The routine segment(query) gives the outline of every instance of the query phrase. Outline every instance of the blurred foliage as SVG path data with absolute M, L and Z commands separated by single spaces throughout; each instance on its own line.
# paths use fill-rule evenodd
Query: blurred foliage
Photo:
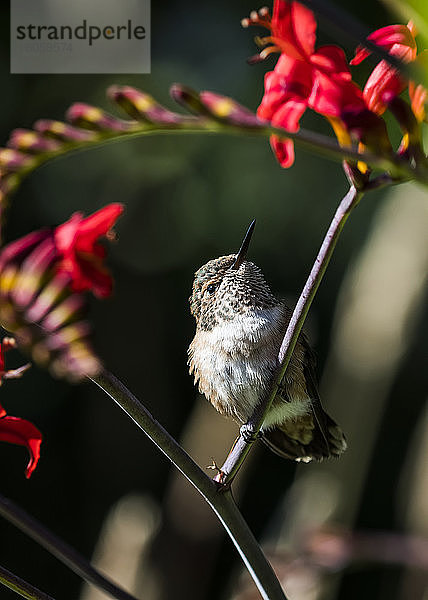
M 88 213 L 109 202 L 123 201 L 127 210 L 117 227 L 119 242 L 110 248 L 110 262 L 117 283 L 113 299 L 92 305 L 97 349 L 107 365 L 134 392 L 173 435 L 180 436 L 198 396 L 187 373 L 186 351 L 195 327 L 187 306 L 194 271 L 208 259 L 235 251 L 251 218 L 258 218 L 250 257 L 262 268 L 275 293 L 294 304 L 336 206 L 348 186 L 339 165 L 298 150 L 296 163 L 289 171 L 280 170 L 265 139 L 253 138 L 153 136 L 84 152 L 52 162 L 31 176 L 13 199 L 5 232 L 8 240 L 47 224 L 59 224 L 77 209 Z M 2 402 L 10 413 L 33 420 L 45 435 L 40 466 L 29 483 L 24 478 L 25 450 L 1 444 L 2 493 L 11 497 L 90 557 L 107 512 L 115 501 L 133 491 L 144 493 L 162 505 L 169 488 L 170 466 L 157 449 L 145 438 L 108 398 L 88 383 L 74 388 L 33 367 L 22 380 L 2 386 Z M 0 127 L 2 144 L 14 127 L 30 127 L 37 118 L 62 118 L 66 108 L 76 100 L 108 108 L 104 90 L 113 83 L 134 85 L 172 107 L 166 91 L 174 81 L 230 95 L 254 110 L 261 97 L 264 72 L 274 64 L 249 67 L 244 60 L 255 52 L 251 33 L 240 28 L 240 19 L 259 6 L 242 1 L 202 4 L 193 0 L 152 4 L 152 74 L 143 76 L 9 75 L 9 8 L 2 4 L 0 69 L 3 87 Z M 426 354 L 427 318 L 419 322 L 407 359 L 402 364 L 390 396 L 394 409 L 386 414 L 355 526 L 382 527 L 393 530 L 400 526 L 395 507 L 395 488 L 401 464 L 387 458 L 392 445 L 395 457 L 404 455 L 427 390 L 411 356 Z M 220 525 L 214 527 L 213 538 L 188 539 L 165 517 L 161 538 L 153 552 L 164 588 L 163 598 L 210 600 L 227 597 L 228 579 L 240 563 L 228 541 L 222 541 Z M 387 199 L 379 191 L 366 197 L 348 224 L 314 304 L 307 327 L 318 354 L 320 373 L 327 355 L 337 295 L 348 268 L 364 244 L 376 212 Z M 75 600 L 82 582 L 76 576 L 3 520 L 0 524 L 0 563 L 61 600 Z M 262 448 L 253 458 L 241 504 L 253 530 L 259 535 L 273 525 L 271 518 L 292 482 L 295 467 Z M 398 569 L 374 568 L 354 572 L 337 597 L 388 600 L 400 597 L 396 584 Z M 342 2 L 372 30 L 397 20 L 379 4 L 364 0 L 358 3 Z M 302 123 L 306 128 L 326 127 L 309 114 Z M 414 401 L 412 418 L 403 419 L 401 407 Z M 319 43 L 332 40 L 327 26 L 322 22 Z M 206 447 L 205 464 L 211 463 L 212 449 Z M 16 597 L 2 589 L 0 598 L 8 600 Z M 225 446 L 215 458 L 221 461 L 227 450 Z M 347 45 L 346 33 L 336 43 Z M 346 46 L 348 57 L 354 49 Z

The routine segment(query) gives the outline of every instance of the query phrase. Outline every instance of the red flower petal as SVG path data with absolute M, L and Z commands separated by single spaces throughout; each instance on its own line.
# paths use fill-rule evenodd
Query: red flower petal
M 295 132 L 299 130 L 299 121 L 307 107 L 306 102 L 299 102 L 292 99 L 290 101 L 284 102 L 278 111 L 276 112 L 271 121 L 272 125 L 282 127 L 288 131 Z
M 299 130 L 299 121 L 301 117 L 306 109 L 306 103 L 290 100 L 282 105 L 280 109 L 277 111 L 272 120 L 273 125 L 283 127 L 289 131 L 293 132 Z M 294 162 L 294 145 L 292 140 L 283 139 L 273 134 L 270 138 L 270 143 L 280 165 L 284 168 L 290 167 Z
M 289 168 L 294 162 L 294 145 L 292 140 L 281 140 L 276 136 L 274 135 L 270 137 L 270 143 L 273 151 L 276 156 L 279 163 L 283 168 Z
M 40 448 L 42 440 L 42 434 L 31 422 L 17 417 L 9 416 L 5 416 L 6 413 L 2 407 L 0 407 L 0 441 L 21 445 L 26 447 L 30 455 L 30 459 L 27 465 L 25 473 L 28 479 L 35 469 L 40 457 Z
M 400 75 L 397 70 L 392 67 L 385 61 L 380 61 L 372 72 L 367 81 L 363 92 L 368 108 L 380 116 L 386 109 L 385 98 L 398 95 L 406 88 L 406 81 Z M 390 49 L 390 54 L 403 61 L 408 62 L 414 60 L 414 50 L 406 46 L 396 44 Z
M 408 24 L 408 26 L 401 24 L 397 25 L 392 25 L 377 30 L 370 34 L 367 39 L 384 49 L 390 52 L 395 45 L 403 46 L 414 55 L 413 59 L 409 57 L 409 60 L 413 60 L 416 56 L 416 42 L 412 31 Z M 371 54 L 371 51 L 361 46 L 359 46 L 356 51 L 355 57 L 350 62 L 351 65 L 359 65 L 365 58 Z
M 289 2 L 285 0 L 275 0 L 271 25 L 274 43 L 280 47 L 281 51 L 294 58 L 302 59 L 312 53 L 314 49 L 316 38 L 316 22 L 312 11 L 307 8 L 303 5 L 297 2 Z
M 308 101 L 308 106 L 317 112 L 327 117 L 336 117 L 340 118 L 344 111 L 358 111 L 366 108 L 362 92 L 353 82 L 329 76 L 319 71 L 317 75 L 315 84 L 313 88 L 311 96 Z
M 368 108 L 380 116 L 385 111 L 387 107 L 385 102 L 385 98 L 399 95 L 404 89 L 406 85 L 405 81 L 399 76 L 398 72 L 394 69 L 385 61 L 381 61 L 375 68 L 368 79 L 364 89 L 364 97 Z
M 78 240 L 79 250 L 86 251 L 92 251 L 94 244 L 99 237 L 106 236 L 109 231 L 111 230 L 119 216 L 123 213 L 124 207 L 122 203 L 111 203 L 82 220 L 79 226 L 79 235 Z
M 311 56 L 310 60 L 312 64 L 325 73 L 334 74 L 345 80 L 351 80 L 352 78 L 346 58 L 345 54 L 342 48 L 334 45 L 325 45 L 320 48 Z
M 258 117 L 269 121 L 275 126 L 282 127 L 291 132 L 299 130 L 299 121 L 307 106 L 307 98 L 311 91 L 313 69 L 308 62 L 297 60 L 282 53 L 274 71 L 266 74 L 265 79 L 265 93 L 257 112 Z M 292 141 L 280 138 L 275 135 L 270 138 L 271 146 L 282 167 L 287 168 L 294 163 L 294 146 Z
M 406 88 L 406 80 L 388 62 L 381 60 L 372 72 L 364 88 L 364 97 L 368 108 L 380 116 L 387 108 L 386 100 L 399 94 Z M 411 22 L 407 25 L 394 25 L 382 28 L 370 34 L 369 39 L 387 51 L 396 58 L 406 63 L 416 60 L 417 50 L 413 26 Z M 366 49 L 359 47 L 351 64 L 358 64 L 371 53 Z
M 257 114 L 259 118 L 265 119 L 271 121 L 274 117 L 275 113 L 280 109 L 283 104 L 292 100 L 299 102 L 305 102 L 311 91 L 313 70 L 310 64 L 306 62 L 300 61 L 282 54 L 275 67 L 274 71 L 267 73 L 265 77 L 265 92 L 261 104 L 258 109 Z M 281 123 L 280 125 L 288 128 L 285 124 Z

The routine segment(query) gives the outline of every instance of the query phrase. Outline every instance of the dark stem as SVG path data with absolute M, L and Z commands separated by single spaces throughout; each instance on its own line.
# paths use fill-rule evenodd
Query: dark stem
M 0 583 L 15 592 L 19 595 L 30 600 L 54 600 L 53 597 L 39 590 L 21 578 L 0 565 Z
M 279 385 L 284 375 L 289 363 L 297 341 L 312 302 L 329 263 L 340 234 L 352 209 L 357 205 L 364 193 L 351 186 L 350 190 L 342 200 L 338 207 L 321 246 L 305 285 L 296 305 L 285 334 L 279 351 L 278 358 L 279 367 L 273 379 L 270 390 L 261 403 L 257 406 L 241 434 L 235 443 L 226 459 L 216 480 L 228 488 L 243 463 L 255 440 L 266 415 L 277 393 Z
M 130 391 L 113 375 L 106 371 L 91 379 L 116 402 L 119 406 L 159 448 L 176 467 L 194 486 L 207 502 L 222 523 L 239 553 L 264 600 L 286 600 L 286 597 L 277 578 L 257 541 L 243 518 L 230 493 L 211 480 L 167 431 L 162 426 Z
M 75 550 L 51 532 L 40 523 L 11 501 L 0 494 L 0 515 L 10 522 L 43 547 L 86 581 L 94 585 L 118 600 L 136 600 L 136 598 L 116 585 L 92 567 L 88 561 Z
M 217 515 L 231 538 L 245 565 L 258 588 L 264 600 L 283 600 L 286 598 L 279 582 L 271 566 L 244 519 L 239 509 L 234 502 L 230 489 L 220 494 L 216 495 L 220 497 L 220 501 L 214 509 Z M 268 581 L 269 585 L 265 585 Z

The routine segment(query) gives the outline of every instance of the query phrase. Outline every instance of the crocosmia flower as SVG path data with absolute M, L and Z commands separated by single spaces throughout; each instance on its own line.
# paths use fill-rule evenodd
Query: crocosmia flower
M 329 119 L 341 143 L 349 142 L 343 118 L 348 112 L 353 114 L 367 110 L 361 91 L 352 80 L 343 50 L 335 45 L 324 46 L 315 51 L 315 40 L 316 22 L 312 12 L 297 2 L 290 2 L 283 0 L 275 0 L 272 19 L 267 8 L 251 13 L 249 19 L 244 19 L 243 26 L 259 25 L 270 29 L 272 35 L 258 40 L 263 45 L 270 44 L 258 55 L 262 60 L 273 51 L 282 53 L 274 69 L 265 75 L 265 92 L 257 113 L 259 117 L 291 132 L 296 132 L 299 128 L 299 121 L 306 108 L 310 108 Z M 284 141 L 276 136 L 271 136 L 271 144 L 281 165 L 288 168 L 294 161 L 293 143 L 289 140 Z
M 60 256 L 55 268 L 60 273 L 65 273 L 71 276 L 71 286 L 74 291 L 91 290 L 97 296 L 103 298 L 109 296 L 112 290 L 112 278 L 104 264 L 106 253 L 105 248 L 97 241 L 102 237 L 111 237 L 111 231 L 116 221 L 123 211 L 123 204 L 113 203 L 103 208 L 86 218 L 79 212 L 74 213 L 68 221 L 56 228 L 54 234 L 55 244 Z
M 385 60 L 381 60 L 375 68 L 368 79 L 363 92 L 368 108 L 379 115 L 384 112 L 390 99 L 400 94 L 407 87 L 407 82 L 403 76 Z M 413 25 L 410 21 L 407 26 L 403 25 L 393 25 L 382 28 L 369 35 L 367 39 L 371 41 L 388 52 L 397 59 L 405 63 L 415 61 L 417 54 L 417 48 L 415 38 L 415 30 Z M 363 47 L 358 47 L 355 56 L 351 61 L 350 65 L 359 65 L 371 52 Z
M 90 324 L 86 319 L 87 299 L 83 291 L 91 290 L 99 297 L 107 297 L 112 291 L 112 278 L 104 263 L 106 251 L 97 240 L 101 237 L 111 235 L 111 228 L 123 209 L 121 204 L 111 204 L 84 219 L 78 212 L 68 221 L 55 229 L 45 229 L 34 232 L 3 247 L 0 251 L 0 325 L 14 334 L 20 346 L 29 351 L 36 362 L 48 367 L 54 375 L 77 381 L 87 375 L 92 376 L 99 372 L 101 364 L 92 349 Z
M 40 456 L 40 448 L 42 440 L 42 435 L 38 429 L 30 422 L 24 419 L 8 415 L 0 404 L 0 441 L 21 445 L 27 448 L 30 458 L 25 471 L 26 477 L 29 478 L 36 467 Z M 4 338 L 0 344 L 0 384 L 6 379 L 10 379 L 20 377 L 29 366 L 29 364 L 14 370 L 7 370 L 5 366 L 5 354 L 10 348 L 15 346 L 15 340 L 12 338 Z

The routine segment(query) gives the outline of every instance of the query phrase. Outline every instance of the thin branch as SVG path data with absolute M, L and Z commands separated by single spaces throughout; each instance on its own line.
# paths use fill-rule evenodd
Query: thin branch
M 329 263 L 340 234 L 353 208 L 357 205 L 363 194 L 352 186 L 340 203 L 326 234 L 306 283 L 296 305 L 283 339 L 278 356 L 278 369 L 272 381 L 271 388 L 266 396 L 256 408 L 245 427 L 245 435 L 241 434 L 231 450 L 216 479 L 226 486 L 230 485 L 251 448 L 263 423 L 266 415 L 276 395 L 289 363 L 297 341 L 312 302 Z
M 111 100 L 131 118 L 122 119 L 108 113 L 97 107 L 79 103 L 72 105 L 67 113 L 70 123 L 48 120 L 38 120 L 32 130 L 17 129 L 12 132 L 5 148 L 0 148 L 0 206 L 19 186 L 24 178 L 36 169 L 47 162 L 70 153 L 126 139 L 156 134 L 218 134 L 259 136 L 266 137 L 273 134 L 291 140 L 304 149 L 320 154 L 337 161 L 347 160 L 360 161 L 389 173 L 393 178 L 415 179 L 427 185 L 428 179 L 427 169 L 424 162 L 413 165 L 407 160 L 391 152 L 378 155 L 367 151 L 360 152 L 355 148 L 341 147 L 334 138 L 302 129 L 297 132 L 290 132 L 258 119 L 256 115 L 233 99 L 209 92 L 198 93 L 183 85 L 173 84 L 171 94 L 176 101 L 198 116 L 191 116 L 171 111 L 158 103 L 150 96 L 134 88 L 114 86 L 107 91 Z
M 15 592 L 19 595 L 29 600 L 54 600 L 53 597 L 39 590 L 21 578 L 0 565 L 0 583 Z
M 257 586 L 264 600 L 284 600 L 285 596 L 281 586 L 269 563 L 235 503 L 230 490 L 227 490 L 218 495 L 220 499 L 215 508 L 216 513 L 232 540 L 250 574 Z M 269 582 L 269 586 L 266 586 L 264 582 Z
M 128 416 L 132 419 L 179 470 L 194 486 L 210 506 L 222 523 L 239 553 L 264 600 L 286 600 L 286 597 L 272 568 L 236 505 L 230 492 L 226 492 L 217 484 L 211 480 L 167 431 L 160 424 L 129 390 L 111 373 L 105 371 L 91 379 L 116 402 Z
M 368 152 L 360 152 L 355 149 L 340 146 L 334 138 L 302 128 L 297 132 L 290 132 L 283 128 L 260 122 L 250 126 L 243 124 L 233 124 L 226 121 L 222 122 L 201 118 L 190 119 L 183 116 L 183 123 L 156 123 L 146 124 L 137 130 L 98 132 L 97 136 L 91 139 L 67 143 L 62 145 L 60 149 L 48 151 L 34 155 L 22 161 L 22 166 L 15 170 L 14 174 L 13 187 L 10 191 L 15 191 L 23 179 L 39 167 L 52 160 L 71 153 L 107 145 L 121 140 L 138 138 L 144 136 L 158 134 L 211 134 L 244 135 L 262 137 L 267 137 L 273 134 L 290 139 L 303 149 L 320 154 L 340 163 L 343 159 L 361 161 L 381 169 L 394 169 L 399 173 L 408 173 L 408 165 L 404 161 L 401 165 L 394 155 L 384 157 Z M 2 158 L 0 153 L 0 163 L 7 169 L 9 165 Z
M 136 598 L 115 584 L 96 570 L 85 558 L 32 517 L 6 497 L 0 495 L 0 515 L 10 522 L 43 547 L 86 581 L 94 585 L 118 600 L 136 600 Z

